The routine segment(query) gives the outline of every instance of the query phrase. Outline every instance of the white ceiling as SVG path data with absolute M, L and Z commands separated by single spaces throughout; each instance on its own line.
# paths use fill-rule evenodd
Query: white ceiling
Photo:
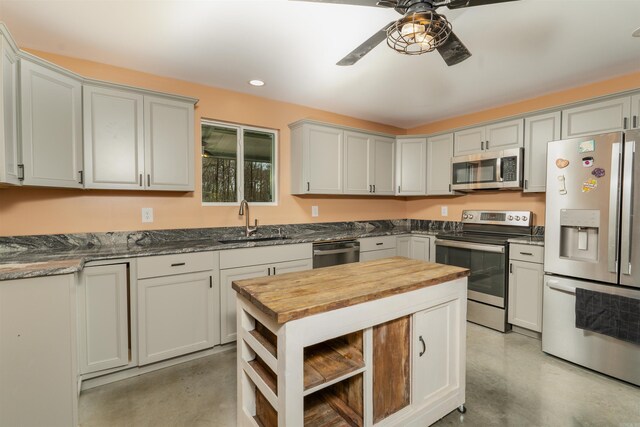
M 472 58 L 448 68 L 436 52 L 418 56 L 407 56 L 394 53 L 384 42 L 352 67 L 339 67 L 334 64 L 375 32 L 400 16 L 393 9 L 277 0 L 181 1 L 103 0 L 0 0 L 0 19 L 6 23 L 20 47 L 29 48 L 96 61 L 285 101 L 406 128 L 640 70 L 640 39 L 630 36 L 640 25 L 640 0 L 525 0 L 454 10 L 443 7 L 438 10 L 452 22 L 454 31 L 473 54 Z M 255 78 L 266 80 L 266 86 L 256 89 L 246 82 Z

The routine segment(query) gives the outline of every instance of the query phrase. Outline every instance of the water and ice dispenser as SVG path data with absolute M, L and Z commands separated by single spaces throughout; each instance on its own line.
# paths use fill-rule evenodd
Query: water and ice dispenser
M 578 261 L 594 262 L 598 262 L 598 252 L 600 224 L 600 210 L 592 210 L 562 209 L 560 213 L 560 258 Z

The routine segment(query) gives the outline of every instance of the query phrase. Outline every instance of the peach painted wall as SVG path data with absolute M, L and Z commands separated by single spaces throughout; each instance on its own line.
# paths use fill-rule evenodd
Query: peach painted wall
M 512 116 L 563 105 L 609 94 L 640 88 L 640 73 L 633 73 L 603 81 L 546 95 L 531 99 L 470 114 L 459 116 L 409 129 L 406 134 L 430 134 L 490 121 Z M 407 204 L 408 218 L 440 220 L 459 220 L 462 209 L 498 209 L 529 210 L 534 212 L 534 221 L 536 225 L 544 225 L 545 201 L 544 193 L 495 192 L 452 197 L 445 197 L 417 199 L 410 199 Z M 441 217 L 440 206 L 448 206 L 448 217 Z
M 204 118 L 269 128 L 279 130 L 279 171 L 280 193 L 278 206 L 256 206 L 251 209 L 251 218 L 258 218 L 261 224 L 317 222 L 351 220 L 406 218 L 406 203 L 403 199 L 387 198 L 376 199 L 361 197 L 295 197 L 290 195 L 290 133 L 287 124 L 306 118 L 394 134 L 403 134 L 405 130 L 301 106 L 139 72 L 92 62 L 40 52 L 31 52 L 38 56 L 87 77 L 198 98 L 199 102 L 195 108 L 196 180 L 194 193 L 81 190 L 34 188 L 16 188 L 0 189 L 0 235 L 18 235 L 158 229 L 244 225 L 243 219 L 237 215 L 238 207 L 201 207 L 201 165 L 199 159 L 200 119 Z M 155 223 L 141 224 L 141 207 L 153 207 Z M 312 204 L 319 206 L 320 217 L 314 218 L 310 216 Z

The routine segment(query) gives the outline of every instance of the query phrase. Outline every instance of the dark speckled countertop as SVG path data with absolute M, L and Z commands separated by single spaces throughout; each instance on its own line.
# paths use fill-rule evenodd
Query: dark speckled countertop
M 452 230 L 460 225 L 455 222 L 402 220 L 391 220 L 387 221 L 373 221 L 272 226 L 261 227 L 257 237 L 286 236 L 286 240 L 252 241 L 250 238 L 243 242 L 233 243 L 221 243 L 220 240 L 242 238 L 242 227 L 177 230 L 160 230 L 154 231 L 113 233 L 0 237 L 0 280 L 4 280 L 74 273 L 82 270 L 85 264 L 92 261 L 172 254 L 303 243 L 405 234 L 434 235 L 440 232 Z

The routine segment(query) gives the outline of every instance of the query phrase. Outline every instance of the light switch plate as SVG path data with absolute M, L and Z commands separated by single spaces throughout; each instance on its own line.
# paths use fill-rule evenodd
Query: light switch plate
M 142 222 L 145 223 L 151 223 L 154 221 L 153 214 L 153 208 L 142 208 Z
M 441 206 L 441 216 L 445 217 L 448 216 L 448 206 Z
M 319 215 L 319 207 L 317 206 L 312 206 L 311 213 L 312 211 L 312 217 L 318 217 Z

